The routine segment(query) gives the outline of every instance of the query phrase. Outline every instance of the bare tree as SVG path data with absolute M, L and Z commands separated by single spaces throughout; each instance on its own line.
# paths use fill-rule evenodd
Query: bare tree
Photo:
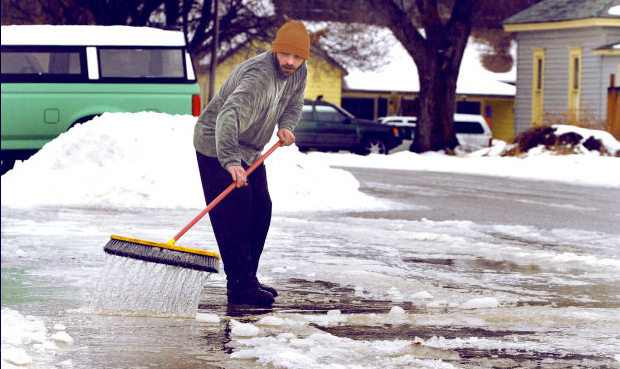
M 418 123 L 418 131 L 411 149 L 418 152 L 446 149 L 451 151 L 458 143 L 454 132 L 453 115 L 455 109 L 456 83 L 465 46 L 472 31 L 477 40 L 486 43 L 489 47 L 481 62 L 490 69 L 500 71 L 510 67 L 512 60 L 509 53 L 511 36 L 501 32 L 500 21 L 512 14 L 541 0 L 221 0 L 219 9 L 221 29 L 218 58 L 225 57 L 239 46 L 254 40 L 271 41 L 277 28 L 286 17 L 316 21 L 344 22 L 349 24 L 340 27 L 332 23 L 324 29 L 318 29 L 316 35 L 323 35 L 320 43 L 345 65 L 368 69 L 380 64 L 380 52 L 372 48 L 362 25 L 377 25 L 389 28 L 417 64 L 420 81 Z M 214 38 L 214 15 L 213 0 L 32 0 L 2 0 L 3 22 L 9 18 L 21 23 L 80 24 L 121 24 L 155 26 L 164 28 L 179 26 L 184 30 L 189 49 L 195 60 L 202 60 L 208 53 Z
M 334 60 L 348 69 L 369 70 L 376 70 L 389 63 L 387 50 L 391 49 L 395 43 L 390 31 L 383 27 L 374 26 L 360 23 L 347 23 L 331 22 L 310 22 L 307 26 L 312 36 L 312 44 Z
M 284 21 L 283 17 L 275 13 L 268 7 L 269 3 L 262 0 L 220 0 L 219 15 L 220 21 L 218 58 L 224 58 L 235 52 L 238 47 L 250 42 L 270 42 L 275 36 L 275 31 Z M 214 9 L 211 1 L 194 0 L 183 2 L 182 21 L 184 31 L 188 38 L 188 47 L 193 56 L 198 60 L 202 59 L 209 53 L 214 37 Z
M 354 22 L 383 26 L 389 28 L 397 39 L 412 57 L 418 68 L 420 90 L 417 132 L 411 150 L 418 152 L 446 149 L 450 151 L 458 144 L 454 129 L 453 114 L 455 110 L 456 83 L 464 50 L 472 30 L 476 30 L 476 38 L 490 46 L 482 63 L 496 71 L 509 69 L 512 59 L 509 53 L 511 37 L 501 31 L 500 21 L 518 11 L 541 0 L 333 0 L 273 0 L 278 11 L 303 19 Z
M 465 47 L 472 29 L 471 20 L 476 0 L 458 0 L 452 6 L 451 11 L 443 10 L 436 0 L 417 0 L 410 4 L 398 4 L 391 0 L 372 1 L 377 12 L 387 8 L 386 14 L 390 28 L 396 37 L 413 58 L 417 66 L 420 87 L 417 131 L 412 146 L 412 151 L 420 152 L 445 149 L 452 150 L 458 145 L 454 128 L 453 116 L 455 112 L 456 84 Z M 411 19 L 418 19 L 418 26 Z
M 69 24 L 123 25 L 144 26 L 153 26 L 152 21 L 159 13 L 170 14 L 169 18 L 173 19 L 178 18 L 178 8 L 175 15 L 175 4 L 179 4 L 178 0 L 38 0 L 2 0 L 2 24 L 52 24 L 56 25 Z

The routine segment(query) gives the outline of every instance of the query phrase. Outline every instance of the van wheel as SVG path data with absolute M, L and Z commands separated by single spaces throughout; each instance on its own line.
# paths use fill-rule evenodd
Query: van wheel
M 0 157 L 1 174 L 3 175 L 12 169 L 13 169 L 15 164 L 17 160 L 23 161 L 27 160 L 39 150 L 7 150 L 1 152 Z
M 11 159 L 0 158 L 0 171 L 1 175 L 3 175 L 13 168 L 15 163 L 15 160 L 11 158 Z
M 388 152 L 385 142 L 379 138 L 365 138 L 360 149 L 360 153 L 363 155 L 376 154 L 387 154 Z
M 79 124 L 81 124 L 89 121 L 101 115 L 90 115 L 78 119 L 72 123 L 70 127 L 66 130 L 69 130 Z

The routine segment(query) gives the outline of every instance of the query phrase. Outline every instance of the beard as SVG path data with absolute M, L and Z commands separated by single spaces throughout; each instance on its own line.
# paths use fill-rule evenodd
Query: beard
M 274 52 L 273 58 L 275 65 L 279 75 L 283 78 L 285 79 L 289 77 L 294 74 L 298 67 L 293 66 L 295 65 L 289 64 L 281 64 Z

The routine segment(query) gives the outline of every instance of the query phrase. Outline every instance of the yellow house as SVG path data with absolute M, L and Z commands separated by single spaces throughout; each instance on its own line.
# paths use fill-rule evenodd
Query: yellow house
M 343 107 L 357 117 L 374 120 L 385 115 L 415 115 L 418 93 L 415 83 L 408 83 L 406 88 L 393 88 L 390 81 L 406 81 L 406 75 L 416 74 L 418 69 L 408 70 L 405 76 L 400 69 L 396 78 L 385 72 L 369 72 L 360 74 L 354 71 L 351 75 L 341 66 L 320 49 L 313 48 L 308 62 L 308 81 L 305 92 L 305 99 L 314 100 L 322 94 L 323 100 Z M 509 91 L 505 94 L 489 94 L 484 91 L 471 91 L 461 92 L 457 91 L 457 112 L 480 114 L 486 117 L 492 125 L 493 137 L 508 141 L 514 136 L 513 121 L 514 92 Z M 221 61 L 216 70 L 215 90 L 218 90 L 235 67 L 242 62 L 269 49 L 269 45 L 258 46 L 248 43 L 234 54 Z M 196 68 L 201 94 L 201 100 L 204 106 L 208 100 L 209 88 L 209 66 L 200 65 Z M 372 78 L 378 79 L 383 88 L 375 88 Z M 412 68 L 416 68 L 412 61 Z
M 314 50 L 314 47 L 307 62 L 308 72 L 308 79 L 305 91 L 305 98 L 311 100 L 316 100 L 317 96 L 322 95 L 324 100 L 339 105 L 341 104 L 342 92 L 342 79 L 347 73 L 340 65 L 320 50 Z M 249 43 L 238 51 L 224 60 L 217 66 L 215 81 L 215 90 L 217 91 L 238 64 L 265 51 L 269 50 L 269 46 L 265 47 L 258 47 Z M 210 74 L 209 71 L 209 66 L 199 65 L 197 68 L 197 77 L 200 88 L 201 100 L 204 108 L 208 100 Z
M 341 106 L 357 117 L 373 120 L 390 115 L 403 116 L 416 116 L 419 104 L 419 84 L 418 69 L 413 59 L 400 43 L 396 42 L 386 52 L 389 61 L 379 70 L 372 71 L 352 70 L 344 79 L 342 102 Z M 514 136 L 513 115 L 515 88 L 511 82 L 516 78 L 516 71 L 512 70 L 503 74 L 493 73 L 485 69 L 480 61 L 480 52 L 472 38 L 464 52 L 456 88 L 455 107 L 457 113 L 483 115 L 492 128 L 493 138 L 511 142 Z

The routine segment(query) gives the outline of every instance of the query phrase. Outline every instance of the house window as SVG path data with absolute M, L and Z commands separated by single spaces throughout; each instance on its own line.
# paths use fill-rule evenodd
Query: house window
M 532 119 L 533 125 L 543 125 L 544 97 L 544 93 L 545 49 L 541 48 L 535 48 L 533 51 L 533 75 L 532 82 L 533 80 L 532 103 Z
M 571 47 L 569 60 L 570 60 L 569 68 L 568 103 L 569 123 L 574 124 L 578 122 L 580 118 L 581 92 L 582 61 L 582 47 Z
M 471 114 L 477 114 L 477 115 L 481 114 L 482 109 L 480 101 L 458 101 L 457 100 L 456 113 Z

